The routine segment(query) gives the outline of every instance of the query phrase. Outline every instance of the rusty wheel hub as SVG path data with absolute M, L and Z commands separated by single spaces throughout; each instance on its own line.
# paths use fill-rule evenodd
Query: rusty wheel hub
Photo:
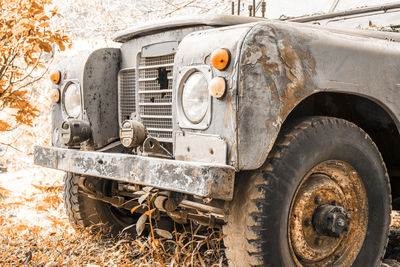
M 316 266 L 337 265 L 350 266 L 355 259 L 362 246 L 366 233 L 368 221 L 368 204 L 365 189 L 359 175 L 349 164 L 339 161 L 327 161 L 318 165 L 307 174 L 298 188 L 291 206 L 289 221 L 289 243 L 292 255 L 296 262 L 297 266 Z
M 344 211 L 343 207 L 330 205 L 322 205 L 316 208 L 313 217 L 313 226 L 316 232 L 321 235 L 335 237 L 340 237 L 343 233 L 349 229 L 349 221 L 346 219 L 350 218 L 350 214 Z

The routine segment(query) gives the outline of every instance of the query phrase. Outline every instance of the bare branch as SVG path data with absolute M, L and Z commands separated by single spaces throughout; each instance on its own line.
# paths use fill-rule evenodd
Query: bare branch
M 186 7 L 199 0 L 193 0 L 191 1 L 190 1 L 177 8 L 176 8 L 173 10 L 165 14 L 167 16 L 168 16 Z
M 1 142 L 0 141 L 0 145 L 4 146 L 9 147 L 19 152 L 24 153 L 24 152 L 14 146 L 13 145 Z

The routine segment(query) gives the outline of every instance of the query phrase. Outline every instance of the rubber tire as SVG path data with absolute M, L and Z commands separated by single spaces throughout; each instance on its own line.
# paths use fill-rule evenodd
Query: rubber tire
M 350 164 L 359 174 L 365 186 L 369 207 L 367 234 L 361 249 L 353 265 L 362 267 L 369 266 L 380 266 L 387 245 L 391 208 L 391 197 L 389 180 L 384 162 L 376 146 L 367 134 L 353 123 L 340 119 L 328 117 L 309 117 L 291 126 L 281 134 L 263 166 L 256 170 L 239 173 L 233 200 L 229 206 L 227 217 L 227 223 L 224 227 L 226 254 L 230 266 L 296 266 L 291 255 L 288 240 L 288 216 L 293 197 L 304 176 L 316 165 L 327 160 L 341 160 Z
M 81 227 L 90 227 L 96 232 L 100 231 L 104 234 L 118 235 L 125 227 L 136 223 L 137 217 L 121 216 L 119 217 L 115 216 L 115 212 L 110 204 L 97 200 L 92 199 L 81 193 L 79 193 L 79 183 L 80 176 L 72 173 L 68 173 L 64 176 L 63 191 L 63 196 L 65 211 L 70 221 L 74 224 Z M 129 233 L 134 235 L 134 231 L 129 231 Z M 106 182 L 103 178 L 101 182 Z

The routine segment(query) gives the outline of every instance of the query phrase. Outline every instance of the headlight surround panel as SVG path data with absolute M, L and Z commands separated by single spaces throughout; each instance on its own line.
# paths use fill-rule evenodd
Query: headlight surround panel
M 185 67 L 181 68 L 178 75 L 177 84 L 179 85 L 177 95 L 177 123 L 180 128 L 195 129 L 203 130 L 208 128 L 211 122 L 212 106 L 212 99 L 208 92 L 208 85 L 211 80 L 212 76 L 211 68 L 208 66 L 196 66 L 194 67 Z M 195 105 L 198 100 L 198 106 L 190 107 L 190 105 Z
M 62 99 L 63 109 L 68 117 L 73 118 L 80 118 L 82 114 L 82 96 L 81 89 L 78 82 L 76 81 L 68 81 L 63 88 Z

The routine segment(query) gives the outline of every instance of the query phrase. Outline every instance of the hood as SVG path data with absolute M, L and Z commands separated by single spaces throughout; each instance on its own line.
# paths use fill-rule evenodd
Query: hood
M 239 16 L 221 15 L 203 15 L 205 16 L 189 17 L 182 17 L 178 18 L 170 19 L 159 20 L 155 22 L 150 22 L 131 27 L 125 30 L 118 32 L 114 35 L 112 39 L 117 42 L 125 42 L 131 39 L 160 32 L 182 28 L 205 25 L 208 26 L 227 26 L 248 23 L 260 21 L 265 20 L 264 18 L 250 17 Z

